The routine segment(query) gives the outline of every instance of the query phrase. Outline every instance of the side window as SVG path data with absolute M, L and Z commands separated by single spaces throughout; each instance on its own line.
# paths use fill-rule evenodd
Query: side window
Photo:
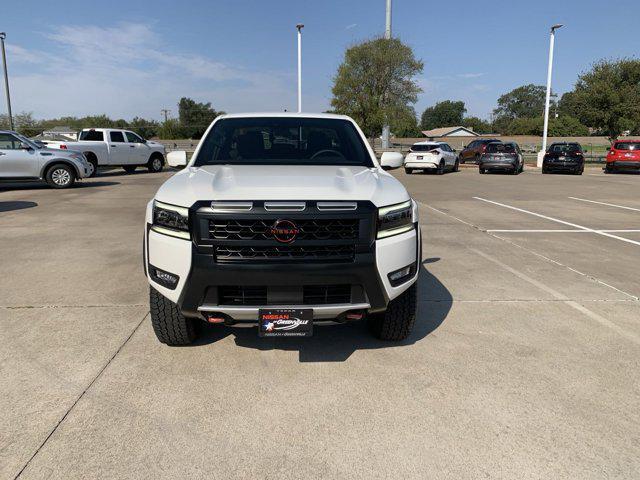
M 0 150 L 19 150 L 21 142 L 11 134 L 4 133 L 0 133 Z
M 128 132 L 125 132 L 126 136 L 128 142 L 133 143 L 143 143 L 142 139 L 137 134 L 130 132 L 126 131 Z
M 473 141 L 469 144 L 468 144 L 466 148 L 471 149 L 475 148 L 477 144 L 477 142 L 475 141 Z
M 110 133 L 110 141 L 116 143 L 124 143 L 125 141 L 123 132 L 113 131 L 111 132 Z

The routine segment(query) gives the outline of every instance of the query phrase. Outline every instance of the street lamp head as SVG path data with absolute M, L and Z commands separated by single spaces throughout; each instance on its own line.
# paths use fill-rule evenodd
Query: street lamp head
M 4 32 L 0 32 L 0 39 L 4 40 L 5 38 L 6 40 L 6 33 Z
M 556 32 L 554 31 L 560 28 L 563 27 L 563 24 L 555 24 L 551 27 L 551 31 L 554 32 Z
M 297 24 L 296 27 L 299 32 L 304 26 L 304 24 Z

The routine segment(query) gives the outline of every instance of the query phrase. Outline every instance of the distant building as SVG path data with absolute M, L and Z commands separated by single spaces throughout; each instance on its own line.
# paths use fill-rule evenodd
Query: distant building
M 60 140 L 60 139 L 73 141 L 77 140 L 78 132 L 70 127 L 62 126 L 56 126 L 49 130 L 43 132 L 39 137 Z
M 476 137 L 481 136 L 472 130 L 472 129 L 461 126 L 454 126 L 452 127 L 443 127 L 425 131 L 420 132 L 426 137 L 431 140 L 444 137 Z

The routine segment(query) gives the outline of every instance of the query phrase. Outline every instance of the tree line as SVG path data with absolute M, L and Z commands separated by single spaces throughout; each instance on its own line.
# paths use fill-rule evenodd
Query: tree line
M 397 39 L 374 38 L 348 48 L 333 80 L 332 111 L 352 116 L 370 138 L 379 136 L 384 123 L 387 121 L 396 137 L 418 137 L 421 131 L 442 127 L 463 125 L 479 133 L 491 133 L 507 135 L 542 135 L 546 88 L 539 85 L 529 84 L 518 87 L 500 96 L 489 121 L 468 115 L 464 101 L 446 100 L 426 108 L 418 120 L 414 106 L 421 89 L 415 77 L 423 72 L 423 62 L 416 58 L 411 48 Z M 573 136 L 606 135 L 613 139 L 625 132 L 640 136 L 640 59 L 619 59 L 615 60 L 602 60 L 594 64 L 590 70 L 579 75 L 573 90 L 564 94 L 559 100 L 551 102 L 549 132 L 550 136 Z
M 215 110 L 210 103 L 200 103 L 184 96 L 178 103 L 178 118 L 170 118 L 161 122 L 136 116 L 132 120 L 118 119 L 113 119 L 106 115 L 93 115 L 81 117 L 66 116 L 53 119 L 39 120 L 34 119 L 32 113 L 24 112 L 13 116 L 14 127 L 17 131 L 27 136 L 35 136 L 56 126 L 65 126 L 77 131 L 86 128 L 118 128 L 132 130 L 139 134 L 144 138 L 157 137 L 161 139 L 170 139 L 183 138 L 200 139 L 213 120 L 224 112 Z M 9 129 L 9 123 L 7 115 L 0 115 L 0 129 Z

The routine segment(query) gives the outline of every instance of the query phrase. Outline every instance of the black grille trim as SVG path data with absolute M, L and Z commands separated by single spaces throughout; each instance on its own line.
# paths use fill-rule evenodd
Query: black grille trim
M 222 306 L 259 306 L 288 304 L 297 305 L 317 305 L 348 304 L 352 303 L 352 286 L 347 284 L 338 284 L 334 285 L 311 285 L 284 287 L 272 286 L 218 286 L 218 303 Z M 276 299 L 269 295 L 269 289 L 282 291 L 283 289 L 288 292 L 284 298 L 280 296 Z
M 328 245 L 306 246 L 259 246 L 255 247 L 247 246 L 220 245 L 214 247 L 215 256 L 218 261 L 278 261 L 283 260 L 294 261 L 298 260 L 303 261 L 315 260 L 322 261 L 336 261 L 353 260 L 355 253 L 355 245 Z
M 274 220 L 252 219 L 210 219 L 209 224 L 209 233 L 211 238 L 217 240 L 274 240 L 271 231 Z M 321 241 L 334 240 L 356 240 L 358 236 L 358 219 L 307 219 L 293 220 L 300 231 L 296 237 L 296 241 L 305 240 L 317 240 Z

